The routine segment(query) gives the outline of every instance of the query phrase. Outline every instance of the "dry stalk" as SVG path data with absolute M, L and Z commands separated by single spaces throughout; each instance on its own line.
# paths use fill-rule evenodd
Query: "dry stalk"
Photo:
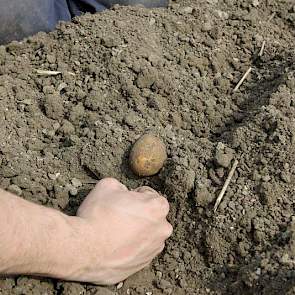
M 244 81 L 250 73 L 252 71 L 252 67 L 249 67 L 245 74 L 243 76 L 238 83 L 234 89 L 233 92 L 236 92 L 240 87 L 243 83 Z
M 236 169 L 239 161 L 235 160 L 233 165 L 226 180 L 222 189 L 218 197 L 214 206 L 214 214 L 217 211 L 218 207 L 221 202 L 228 187 L 230 183 Z

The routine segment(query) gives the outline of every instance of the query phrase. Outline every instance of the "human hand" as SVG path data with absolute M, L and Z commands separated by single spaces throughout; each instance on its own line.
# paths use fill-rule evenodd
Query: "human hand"
M 141 187 L 134 191 L 130 191 L 122 184 L 116 180 L 111 178 L 107 178 L 99 182 L 86 198 L 80 207 L 78 211 L 76 220 L 83 243 L 79 253 L 79 259 L 73 258 L 72 270 L 66 279 L 80 281 L 90 282 L 100 284 L 113 284 L 121 281 L 148 265 L 156 255 L 158 255 L 164 249 L 165 241 L 172 233 L 172 226 L 165 220 L 169 210 L 169 205 L 167 200 L 152 189 L 148 187 Z

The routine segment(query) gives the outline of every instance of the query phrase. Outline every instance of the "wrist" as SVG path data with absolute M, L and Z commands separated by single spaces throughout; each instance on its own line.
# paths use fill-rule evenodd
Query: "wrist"
M 0 273 L 7 274 L 25 274 L 45 276 L 60 278 L 70 278 L 77 269 L 82 255 L 81 250 L 86 241 L 85 236 L 87 233 L 83 220 L 77 217 L 68 216 L 56 210 L 40 206 L 26 201 L 6 192 L 0 191 L 1 205 L 7 211 L 1 210 L 1 224 L 10 224 L 0 231 L 2 238 L 0 246 Z
M 100 238 L 99 239 L 101 233 L 98 227 L 94 228 L 85 220 L 79 217 L 73 216 L 68 216 L 54 211 L 57 228 L 52 241 L 48 241 L 47 246 L 41 250 L 47 258 L 41 269 L 41 275 L 45 276 L 74 281 L 83 281 L 87 282 L 94 281 L 98 283 L 104 283 L 105 272 L 102 266 L 97 269 L 97 263 L 100 264 L 104 253 L 103 244 Z M 92 267 L 93 269 L 93 279 L 92 276 Z M 44 270 L 49 272 L 43 273 Z

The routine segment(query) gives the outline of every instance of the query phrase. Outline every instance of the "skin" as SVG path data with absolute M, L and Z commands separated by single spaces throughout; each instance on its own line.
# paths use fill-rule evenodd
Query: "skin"
M 149 187 L 142 187 L 130 192 L 123 184 L 112 178 L 108 178 L 99 182 L 89 194 L 81 205 L 76 216 L 68 216 L 56 210 L 31 203 L 4 191 L 0 191 L 0 273 L 5 275 L 24 274 L 52 277 L 67 280 L 88 282 L 107 285 L 117 283 L 121 281 L 150 264 L 153 258 L 163 250 L 166 240 L 172 233 L 172 226 L 165 220 L 170 208 L 167 200 Z

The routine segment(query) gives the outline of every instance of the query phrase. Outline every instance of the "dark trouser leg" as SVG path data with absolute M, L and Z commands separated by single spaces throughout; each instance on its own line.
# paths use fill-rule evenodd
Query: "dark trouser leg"
M 38 32 L 43 31 L 47 32 L 53 29 L 59 20 L 70 20 L 71 17 L 68 8 L 66 0 L 0 0 L 0 44 L 7 43 L 13 40 L 18 40 Z
M 70 9 L 72 16 L 80 15 L 83 12 L 92 12 L 92 13 L 101 11 L 105 9 L 106 8 L 110 8 L 116 4 L 123 5 L 128 5 L 132 6 L 137 5 L 143 5 L 148 8 L 157 7 L 167 7 L 168 5 L 169 0 L 68 0 Z
M 99 0 L 97 1 L 101 3 L 104 5 L 109 8 L 114 5 L 116 4 L 125 5 L 143 5 L 148 8 L 157 7 L 167 7 L 168 5 L 169 0 Z

